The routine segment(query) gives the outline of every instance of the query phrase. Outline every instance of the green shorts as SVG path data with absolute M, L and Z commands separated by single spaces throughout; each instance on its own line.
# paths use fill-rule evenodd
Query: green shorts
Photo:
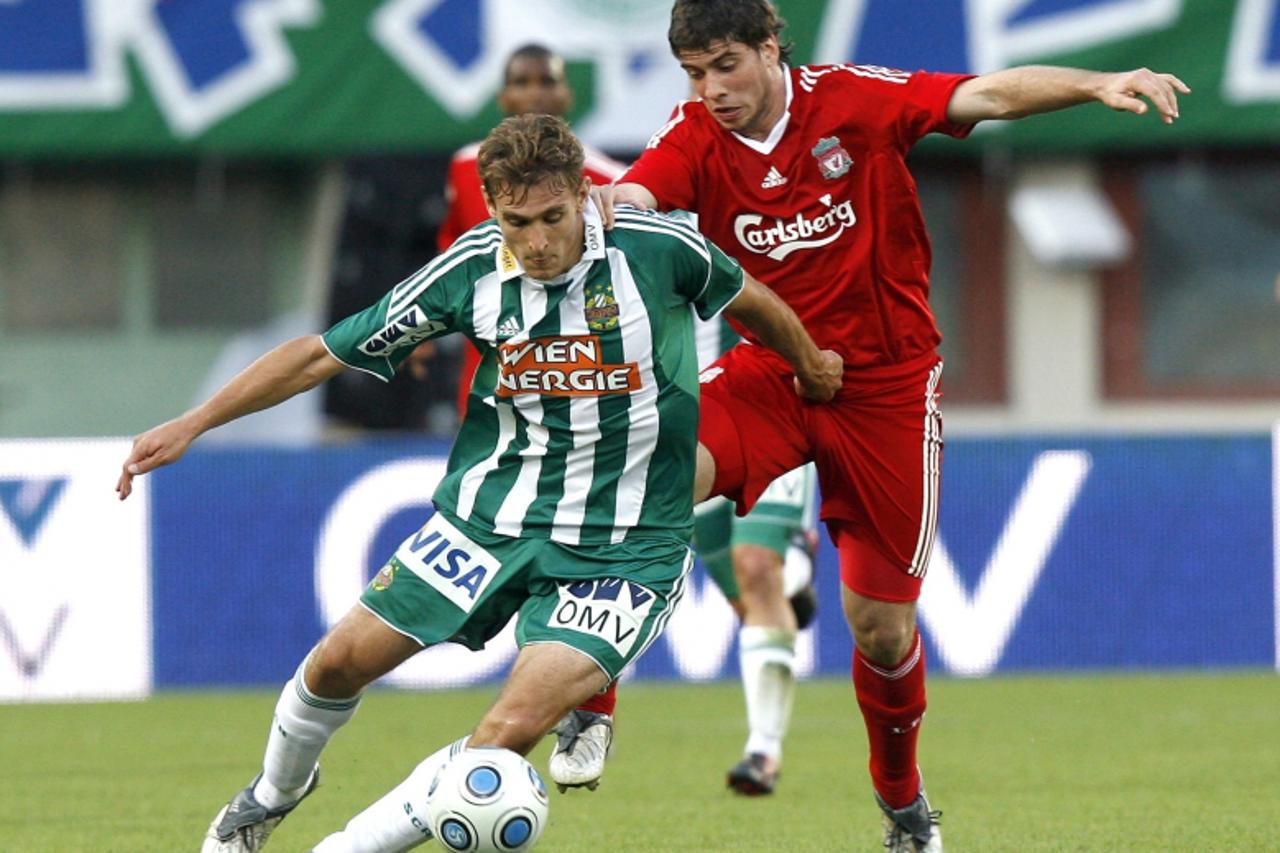
M 619 544 L 571 546 L 544 539 L 506 537 L 480 533 L 437 511 L 421 529 L 406 539 L 365 589 L 360 602 L 392 628 L 428 646 L 449 640 L 479 650 L 518 613 L 516 643 L 559 643 L 573 647 L 594 660 L 612 681 L 660 635 L 680 598 L 693 560 L 690 546 L 676 538 L 631 538 Z
M 769 548 L 785 559 L 788 548 L 795 543 L 802 545 L 814 523 L 815 492 L 814 488 L 815 474 L 813 464 L 807 464 L 782 475 L 768 486 L 750 512 L 745 517 L 735 518 L 733 503 L 726 498 L 713 498 L 696 508 L 694 542 L 700 559 L 709 575 L 727 598 L 738 598 L 739 591 L 733 571 L 731 551 L 733 546 L 748 544 Z

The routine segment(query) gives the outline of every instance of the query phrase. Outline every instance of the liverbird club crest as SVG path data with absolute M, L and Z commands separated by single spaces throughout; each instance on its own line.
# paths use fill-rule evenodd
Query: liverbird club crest
M 615 299 L 611 283 L 607 282 L 588 283 L 584 289 L 585 305 L 584 315 L 589 327 L 592 331 L 606 331 L 617 327 L 619 320 L 619 307 Z
M 846 174 L 853 164 L 853 159 L 841 144 L 837 137 L 833 136 L 822 138 L 810 151 L 817 161 L 824 178 L 830 180 L 838 178 Z

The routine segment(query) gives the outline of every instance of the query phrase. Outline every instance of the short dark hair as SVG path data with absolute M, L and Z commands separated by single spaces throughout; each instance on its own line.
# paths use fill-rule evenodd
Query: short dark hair
M 511 68 L 516 60 L 526 58 L 544 61 L 550 63 L 559 56 L 551 48 L 539 43 L 526 43 L 515 49 L 508 57 L 504 66 L 503 75 L 503 82 L 505 86 L 510 80 Z
M 780 52 L 780 61 L 790 64 L 792 42 L 783 40 L 781 34 L 787 25 L 768 0 L 676 0 L 671 16 L 668 38 L 672 52 L 677 56 L 686 51 L 703 51 L 718 41 L 739 42 L 757 50 L 770 36 L 777 36 Z
M 531 188 L 546 181 L 551 181 L 554 188 L 570 188 L 576 191 L 583 181 L 584 153 L 582 146 L 563 119 L 545 114 L 527 114 L 506 118 L 489 133 L 479 148 L 477 166 L 485 193 L 492 201 L 501 194 L 513 198 L 517 204 L 521 204 Z

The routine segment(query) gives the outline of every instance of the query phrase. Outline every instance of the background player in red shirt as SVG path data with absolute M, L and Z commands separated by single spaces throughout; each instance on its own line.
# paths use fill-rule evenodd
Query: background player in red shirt
M 894 850 L 942 850 L 937 818 L 926 799 L 916 763 L 916 740 L 925 705 L 924 653 L 916 625 L 916 604 L 936 531 L 942 439 L 938 397 L 942 365 L 935 350 L 941 338 L 928 303 L 930 247 L 905 153 L 929 131 L 963 137 L 982 119 L 1013 119 L 1097 100 L 1117 110 L 1145 114 L 1149 102 L 1167 124 L 1178 116 L 1176 94 L 1190 91 L 1178 78 L 1145 69 L 1111 74 L 1052 67 L 1013 68 L 975 77 L 852 65 L 789 67 L 781 20 L 767 0 L 675 0 L 669 33 L 670 46 L 690 79 L 696 100 L 682 102 L 613 191 L 613 202 L 698 212 L 701 229 L 794 308 L 818 343 L 843 355 L 846 368 L 843 390 L 828 404 L 796 403 L 787 367 L 757 345 L 739 345 L 704 373 L 696 499 L 724 493 L 748 509 L 774 477 L 811 459 L 817 463 L 823 498 L 821 514 L 839 551 L 843 607 L 855 641 L 851 677 L 868 732 L 873 789 L 885 819 L 885 846 Z

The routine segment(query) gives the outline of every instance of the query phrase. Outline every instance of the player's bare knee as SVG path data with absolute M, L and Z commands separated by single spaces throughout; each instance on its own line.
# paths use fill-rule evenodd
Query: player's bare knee
M 474 731 L 469 742 L 471 746 L 492 746 L 506 748 L 523 755 L 527 754 L 545 735 L 555 721 L 547 722 L 543 714 L 514 709 L 496 713 L 492 711 L 483 718 Z
M 895 602 L 872 599 L 853 592 L 845 586 L 842 593 L 842 605 L 851 632 L 859 652 L 870 661 L 883 666 L 894 666 L 909 653 L 916 634 L 915 614 L 916 608 L 915 602 Z
M 915 634 L 914 620 L 907 618 L 901 618 L 899 614 L 881 609 L 853 613 L 846 611 L 856 646 L 863 656 L 877 665 L 888 666 L 896 665 L 908 653 Z
M 910 650 L 910 645 L 915 632 L 899 624 L 887 623 L 879 623 L 854 632 L 855 642 L 860 652 L 872 662 L 882 666 L 895 666 Z
M 770 596 L 781 596 L 783 589 L 782 559 L 774 551 L 761 547 L 750 546 L 734 548 L 734 576 L 743 595 Z
M 319 643 L 308 658 L 304 673 L 307 690 L 316 696 L 331 699 L 342 699 L 355 697 L 371 679 L 357 663 L 355 651 L 351 644 L 329 635 Z

